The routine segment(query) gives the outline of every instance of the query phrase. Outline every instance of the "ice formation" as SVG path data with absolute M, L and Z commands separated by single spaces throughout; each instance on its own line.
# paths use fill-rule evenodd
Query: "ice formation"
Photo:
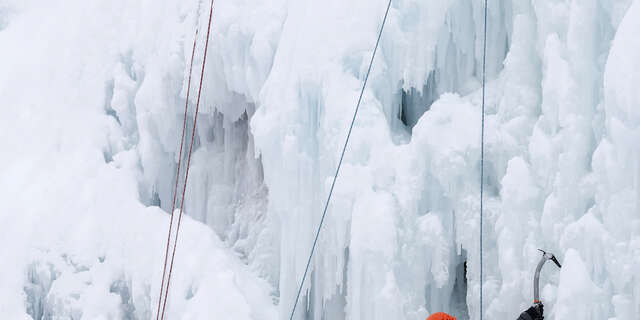
M 0 314 L 9 319 L 149 319 L 155 314 L 174 181 L 192 41 L 198 39 L 194 71 L 201 67 L 208 2 L 199 0 L 139 1 L 70 1 L 0 0 L 0 151 L 0 244 Z M 532 302 L 532 278 L 540 247 L 555 253 L 564 264 L 563 270 L 543 269 L 542 293 L 547 319 L 634 319 L 640 312 L 640 89 L 640 0 L 489 0 L 488 16 L 484 250 L 484 319 L 513 319 Z M 215 3 L 212 32 L 185 208 L 188 218 L 181 232 L 168 306 L 169 319 L 288 319 L 318 223 L 386 5 L 386 0 L 269 1 L 219 0 Z M 461 0 L 394 0 L 378 52 L 295 319 L 424 319 L 430 312 L 446 311 L 462 319 L 479 319 L 479 250 L 480 84 L 482 56 L 483 1 Z

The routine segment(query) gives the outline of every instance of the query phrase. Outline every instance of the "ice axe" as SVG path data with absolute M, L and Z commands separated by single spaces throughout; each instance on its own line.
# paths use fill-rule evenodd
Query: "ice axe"
M 542 252 L 542 256 L 536 268 L 533 285 L 534 291 L 534 303 L 532 307 L 522 313 L 518 319 L 519 320 L 539 320 L 543 319 L 543 305 L 540 299 L 539 290 L 539 279 L 541 270 L 544 264 L 549 260 L 553 261 L 561 269 L 561 265 L 555 256 L 551 253 L 538 249 L 538 250 Z

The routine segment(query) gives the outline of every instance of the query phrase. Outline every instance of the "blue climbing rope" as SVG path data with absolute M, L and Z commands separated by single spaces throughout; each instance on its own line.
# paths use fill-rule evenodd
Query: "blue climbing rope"
M 389 0 L 382 23 L 371 58 L 357 102 L 353 116 L 339 160 L 336 170 L 324 208 L 319 225 L 317 229 L 309 257 L 305 269 L 302 279 L 299 286 L 294 304 L 290 316 L 290 320 L 292 320 L 300 297 L 301 292 L 305 282 L 310 265 L 317 243 L 332 195 L 336 181 L 338 177 L 347 146 L 349 141 L 356 118 L 367 83 L 372 66 L 379 44 L 383 30 L 385 25 L 392 0 Z

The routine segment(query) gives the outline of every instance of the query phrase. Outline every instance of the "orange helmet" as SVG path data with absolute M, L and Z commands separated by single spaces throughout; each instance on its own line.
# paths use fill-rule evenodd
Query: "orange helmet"
M 441 312 L 437 312 L 429 316 L 426 320 L 456 320 L 456 318 L 445 313 Z

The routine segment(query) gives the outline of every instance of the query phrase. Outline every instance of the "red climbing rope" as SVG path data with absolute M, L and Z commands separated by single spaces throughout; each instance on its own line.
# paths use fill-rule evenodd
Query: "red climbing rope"
M 211 0 L 207 32 L 200 80 L 193 125 L 190 145 L 187 160 L 184 183 L 180 205 L 180 210 L 177 223 L 174 242 L 167 280 L 166 288 L 162 305 L 162 309 L 160 319 L 164 320 L 164 317 L 169 290 L 170 283 L 174 261 L 181 221 L 183 214 L 184 201 L 190 165 L 191 158 L 195 137 L 195 133 L 201 96 L 204 73 L 206 62 L 210 32 L 212 17 L 214 0 Z M 193 60 L 193 54 L 192 56 L 192 62 Z M 161 295 L 160 299 L 162 299 Z M 165 266 L 166 268 L 166 261 Z
M 170 242 L 173 219 L 177 194 L 178 184 L 180 173 L 183 146 L 184 144 L 188 106 L 190 93 L 190 89 L 192 74 L 192 69 L 197 39 L 198 29 L 196 28 L 193 44 L 189 73 L 183 121 L 183 125 L 181 138 L 179 152 L 177 171 L 172 203 L 170 221 L 166 246 L 162 279 L 158 303 L 158 306 L 156 320 L 158 320 L 160 313 L 160 309 L 163 293 L 165 282 L 165 278 L 167 266 L 168 252 L 170 246 Z

